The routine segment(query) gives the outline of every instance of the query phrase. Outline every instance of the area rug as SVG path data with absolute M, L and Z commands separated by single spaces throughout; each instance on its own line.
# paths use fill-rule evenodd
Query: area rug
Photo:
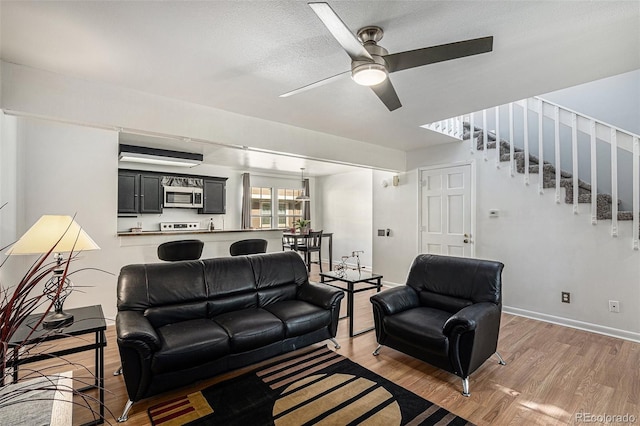
M 150 407 L 148 411 L 152 424 L 156 426 L 188 425 L 192 426 L 215 425 L 240 425 L 244 426 L 267 425 L 354 425 L 359 424 L 384 425 L 472 425 L 465 420 L 370 371 L 325 347 L 313 348 L 281 360 L 191 394 Z

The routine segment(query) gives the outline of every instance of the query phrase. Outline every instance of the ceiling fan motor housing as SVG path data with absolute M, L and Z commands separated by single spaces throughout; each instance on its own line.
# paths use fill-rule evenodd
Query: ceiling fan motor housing
M 383 57 L 389 53 L 386 49 L 376 44 L 381 39 L 383 35 L 382 29 L 378 27 L 364 27 L 358 31 L 358 38 L 363 44 L 363 46 L 371 56 L 373 61 L 368 59 L 356 60 L 352 60 L 351 67 L 352 77 L 357 83 L 369 86 L 374 85 L 369 82 L 363 84 L 357 76 L 359 73 L 376 72 L 379 80 L 377 84 L 385 80 L 388 75 L 387 64 Z

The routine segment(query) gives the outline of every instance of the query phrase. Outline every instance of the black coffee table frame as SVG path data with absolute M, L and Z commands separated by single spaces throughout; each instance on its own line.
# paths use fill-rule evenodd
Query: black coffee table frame
M 95 343 L 89 344 L 33 355 L 20 355 L 18 346 L 28 335 L 41 316 L 41 314 L 31 314 L 18 329 L 9 344 L 14 350 L 14 361 L 9 363 L 7 367 L 13 368 L 13 381 L 17 383 L 19 366 L 26 364 L 49 359 L 53 356 L 63 356 L 95 349 L 95 383 L 77 390 L 81 392 L 94 388 L 98 388 L 100 405 L 99 410 L 100 418 L 86 423 L 81 426 L 95 425 L 104 423 L 104 349 L 107 345 L 105 333 L 106 329 L 106 324 L 101 305 L 96 305 L 66 310 L 64 311 L 74 315 L 74 322 L 58 331 L 44 330 L 41 325 L 32 334 L 26 344 L 50 341 L 75 336 L 95 333 Z
M 382 288 L 381 280 L 384 276 L 366 271 L 349 270 L 344 270 L 344 275 L 341 274 L 341 271 L 331 271 L 320 273 L 321 282 L 347 292 L 347 315 L 341 318 L 349 318 L 349 336 L 352 337 L 365 333 L 374 329 L 376 327 L 371 327 L 354 333 L 354 294 L 365 291 L 376 289 L 377 294 Z M 346 283 L 346 286 L 337 284 L 336 282 Z M 358 284 L 363 284 L 358 288 L 354 288 Z

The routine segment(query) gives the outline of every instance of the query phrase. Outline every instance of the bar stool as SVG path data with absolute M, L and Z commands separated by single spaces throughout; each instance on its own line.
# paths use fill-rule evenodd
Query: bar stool
M 268 243 L 267 240 L 261 239 L 247 239 L 241 240 L 232 243 L 229 249 L 231 256 L 246 255 L 262 253 L 265 253 L 267 248 Z
M 166 261 L 172 261 L 195 260 L 199 259 L 202 253 L 204 244 L 201 240 L 192 239 L 190 240 L 181 240 L 166 242 L 159 245 L 157 251 L 158 259 Z

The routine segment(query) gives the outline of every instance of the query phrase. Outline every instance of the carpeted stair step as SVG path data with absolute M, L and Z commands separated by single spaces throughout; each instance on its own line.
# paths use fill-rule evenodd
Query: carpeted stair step
M 631 211 L 618 211 L 618 220 L 621 221 L 629 221 L 633 220 L 633 212 Z M 608 220 L 612 219 L 612 212 L 611 210 L 607 211 L 609 212 L 603 213 L 602 217 L 598 214 L 598 219 L 604 220 Z

